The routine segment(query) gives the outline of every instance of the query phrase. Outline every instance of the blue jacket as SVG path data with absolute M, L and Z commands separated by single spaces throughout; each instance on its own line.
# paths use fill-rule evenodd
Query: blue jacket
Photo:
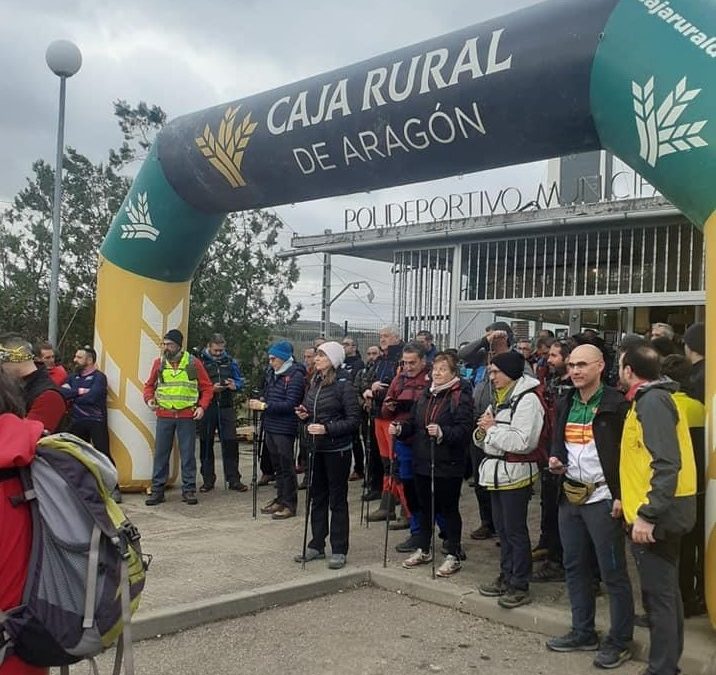
M 233 380 L 236 386 L 236 391 L 241 390 L 245 383 L 237 362 L 228 352 L 224 351 L 219 357 L 215 358 L 205 348 L 201 353 L 199 357 L 204 365 L 208 375 L 213 384 L 222 384 L 229 379 Z M 235 392 L 229 389 L 214 393 L 213 401 L 221 407 L 232 407 Z
M 87 374 L 75 373 L 70 375 L 67 381 L 60 389 L 65 399 L 72 402 L 71 417 L 75 420 L 85 420 L 102 421 L 106 420 L 107 377 L 100 370 L 95 370 Z M 84 393 L 79 393 L 80 388 L 88 390 Z
M 267 404 L 267 408 L 263 413 L 263 427 L 266 432 L 294 436 L 297 432 L 299 420 L 295 413 L 295 408 L 300 405 L 304 397 L 305 389 L 305 369 L 301 364 L 295 363 L 283 373 L 278 376 L 272 369 L 266 376 L 263 398 Z

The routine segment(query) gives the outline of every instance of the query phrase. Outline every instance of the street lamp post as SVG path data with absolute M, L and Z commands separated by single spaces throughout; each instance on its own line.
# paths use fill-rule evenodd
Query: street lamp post
M 53 346 L 57 347 L 58 321 L 59 270 L 61 218 L 62 174 L 64 147 L 64 127 L 66 79 L 79 72 L 82 62 L 81 52 L 75 44 L 66 40 L 56 40 L 49 45 L 46 52 L 46 62 L 48 66 L 60 79 L 59 113 L 58 121 L 57 144 L 54 184 L 52 249 L 51 254 L 51 275 L 49 305 L 48 338 Z

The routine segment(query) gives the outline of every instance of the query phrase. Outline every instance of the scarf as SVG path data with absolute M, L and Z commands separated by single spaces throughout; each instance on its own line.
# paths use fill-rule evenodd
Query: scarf
M 454 377 L 448 382 L 442 385 L 437 385 L 433 382 L 430 387 L 430 392 L 432 395 L 436 395 L 441 392 L 451 388 L 455 383 L 459 382 L 459 377 Z

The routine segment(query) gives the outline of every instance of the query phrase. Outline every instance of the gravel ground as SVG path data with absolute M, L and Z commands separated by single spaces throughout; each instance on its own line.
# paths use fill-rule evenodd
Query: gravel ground
M 314 675 L 409 675 L 438 672 L 455 673 L 555 675 L 597 672 L 592 665 L 593 653 L 557 654 L 548 652 L 544 646 L 545 636 L 518 630 L 375 588 L 363 588 L 317 599 L 293 606 L 276 608 L 254 615 L 202 627 L 134 645 L 137 674 L 164 675 L 198 675 L 244 673 Z M 645 665 L 630 662 L 617 671 L 622 675 L 637 675 Z M 106 656 L 100 660 L 101 672 L 109 671 L 111 659 Z M 85 666 L 77 666 L 72 673 L 86 672 Z

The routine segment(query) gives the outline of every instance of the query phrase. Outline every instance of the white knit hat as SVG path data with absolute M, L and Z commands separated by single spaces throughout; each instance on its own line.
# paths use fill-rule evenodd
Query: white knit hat
M 335 341 L 328 341 L 330 342 L 325 342 L 318 346 L 317 351 L 323 352 L 329 359 L 334 368 L 337 369 L 341 366 L 345 359 L 345 351 L 342 345 Z

